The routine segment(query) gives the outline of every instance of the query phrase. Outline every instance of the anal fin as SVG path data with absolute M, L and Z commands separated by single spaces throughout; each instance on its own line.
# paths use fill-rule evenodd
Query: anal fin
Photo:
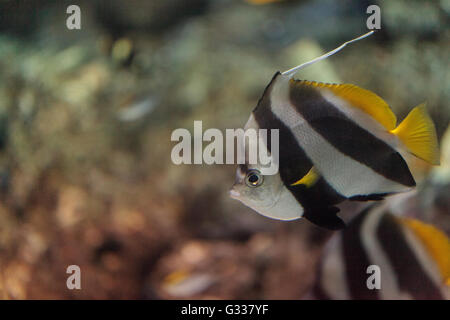
M 331 230 L 339 230 L 345 228 L 345 224 L 343 220 L 336 215 L 340 210 L 336 207 L 332 206 L 330 207 L 317 208 L 310 210 L 306 210 L 304 213 L 304 217 L 312 223 L 318 226 Z

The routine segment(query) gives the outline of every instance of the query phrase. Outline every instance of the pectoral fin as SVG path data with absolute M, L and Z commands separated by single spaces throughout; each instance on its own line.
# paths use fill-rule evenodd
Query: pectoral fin
M 339 230 L 344 228 L 345 224 L 343 220 L 336 215 L 340 210 L 336 207 L 332 206 L 332 207 L 317 208 L 313 210 L 306 210 L 304 214 L 305 218 L 317 226 L 331 230 Z
M 304 185 L 309 188 L 310 187 L 314 185 L 318 180 L 320 177 L 319 173 L 318 172 L 314 166 L 313 166 L 306 175 L 296 182 L 292 184 L 291 185 L 291 186 L 300 185 Z

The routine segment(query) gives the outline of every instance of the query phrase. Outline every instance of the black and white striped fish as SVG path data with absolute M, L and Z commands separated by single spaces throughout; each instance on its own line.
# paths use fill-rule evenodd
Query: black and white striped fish
M 350 84 L 327 84 L 291 79 L 300 68 L 329 56 L 348 43 L 312 61 L 282 73 L 277 72 L 267 87 L 246 124 L 245 129 L 279 129 L 279 173 L 271 176 L 261 174 L 261 165 L 241 164 L 237 171 L 235 184 L 229 194 L 261 214 L 275 219 L 290 220 L 304 217 L 317 225 L 331 229 L 341 229 L 345 223 L 335 214 L 340 211 L 335 205 L 345 200 L 379 200 L 390 194 L 407 191 L 416 185 L 405 159 L 410 153 L 433 164 L 439 163 L 438 145 L 434 126 L 423 105 L 417 107 L 397 126 L 396 116 L 385 101 L 372 92 Z M 271 145 L 267 142 L 267 151 L 271 152 Z M 367 34 L 349 42 L 355 41 L 368 35 Z
M 371 206 L 350 222 L 347 228 L 333 236 L 324 251 L 319 267 L 318 277 L 313 290 L 313 297 L 320 299 L 450 299 L 450 240 L 444 233 L 432 226 L 411 218 L 398 217 L 390 213 L 382 206 Z M 370 265 L 376 265 L 379 269 L 379 288 L 368 289 L 367 281 L 372 273 L 367 271 Z

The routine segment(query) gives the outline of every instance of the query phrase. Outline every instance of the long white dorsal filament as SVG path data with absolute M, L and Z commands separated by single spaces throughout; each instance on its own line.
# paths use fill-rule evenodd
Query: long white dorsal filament
M 327 58 L 328 57 L 334 54 L 342 49 L 347 45 L 349 44 L 365 38 L 374 33 L 373 29 L 372 31 L 346 42 L 337 48 L 324 54 L 324 55 L 318 57 L 310 61 L 304 63 L 300 65 L 281 73 L 285 76 L 291 77 L 300 70 L 314 63 Z

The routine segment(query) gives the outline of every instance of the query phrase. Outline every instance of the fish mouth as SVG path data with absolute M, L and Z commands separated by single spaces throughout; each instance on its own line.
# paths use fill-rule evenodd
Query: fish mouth
M 247 204 L 243 198 L 242 197 L 241 193 L 233 188 L 232 187 L 229 191 L 229 194 L 230 198 L 243 202 L 246 205 L 251 207 L 252 209 L 252 205 Z M 275 206 L 277 203 L 280 197 L 280 194 L 279 194 L 274 201 L 269 204 L 262 205 L 260 204 L 259 203 L 259 207 L 266 209 L 269 209 Z
M 232 188 L 229 192 L 230 197 L 234 199 L 239 199 L 240 195 L 241 194 L 237 191 L 233 189 Z

